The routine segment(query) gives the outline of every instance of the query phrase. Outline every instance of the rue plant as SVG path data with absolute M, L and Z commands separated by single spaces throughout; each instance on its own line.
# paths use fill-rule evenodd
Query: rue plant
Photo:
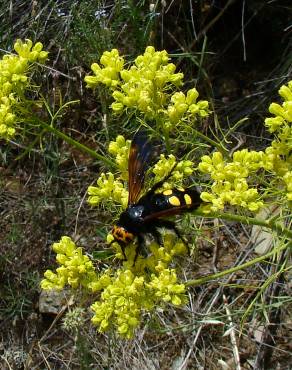
M 242 222 L 260 224 L 259 220 L 249 217 L 268 203 L 271 199 L 282 204 L 284 214 L 288 215 L 291 204 L 291 155 L 292 81 L 278 91 L 284 100 L 283 105 L 272 103 L 269 110 L 275 116 L 265 119 L 265 125 L 272 134 L 276 134 L 270 145 L 263 151 L 252 151 L 245 149 L 234 152 L 230 159 L 219 141 L 215 147 L 223 150 L 216 150 L 210 155 L 204 154 L 198 162 L 188 159 L 177 160 L 173 154 L 167 155 L 161 154 L 156 164 L 150 169 L 148 176 L 155 183 L 161 180 L 176 165 L 172 175 L 163 186 L 167 188 L 183 186 L 185 181 L 196 169 L 202 174 L 200 184 L 202 191 L 201 196 L 203 203 L 197 214 L 208 217 L 228 209 L 234 213 L 234 218 Z M 194 87 L 185 93 L 174 90 L 183 86 L 183 75 L 175 72 L 175 68 L 165 51 L 158 52 L 152 47 L 148 47 L 143 55 L 136 58 L 132 66 L 125 67 L 125 62 L 116 49 L 104 53 L 100 60 L 100 65 L 95 62 L 92 66 L 93 76 L 86 76 L 85 80 L 89 88 L 94 88 L 100 83 L 105 85 L 110 91 L 114 100 L 111 106 L 114 114 L 136 115 L 136 122 L 143 122 L 157 134 L 169 139 L 168 145 L 176 142 L 171 136 L 179 130 L 189 133 L 194 133 L 194 125 L 197 129 L 202 119 L 206 118 L 210 113 L 208 102 L 197 100 L 199 94 Z M 101 332 L 113 329 L 126 338 L 131 338 L 141 321 L 142 313 L 169 303 L 180 305 L 186 303 L 186 284 L 179 283 L 174 258 L 186 252 L 185 245 L 172 234 L 164 233 L 164 247 L 152 242 L 148 247 L 148 255 L 144 256 L 139 254 L 136 260 L 136 244 L 130 244 L 125 250 L 126 261 L 118 243 L 113 243 L 112 234 L 108 235 L 107 242 L 112 244 L 115 250 L 115 257 L 122 260 L 122 266 L 117 269 L 106 269 L 90 287 L 98 286 L 101 298 L 91 306 L 94 313 L 92 321 Z M 116 172 L 101 173 L 96 183 L 88 188 L 88 203 L 93 206 L 101 205 L 117 214 L 117 205 L 121 210 L 126 208 L 128 199 L 127 181 L 128 177 L 127 173 L 130 141 L 120 134 L 115 141 L 110 142 L 108 151 L 116 165 Z M 266 222 L 266 226 L 279 231 L 278 224 Z M 284 234 L 291 237 L 291 232 L 287 229 L 281 228 Z M 42 285 L 51 284 L 55 285 L 53 281 L 44 280 Z M 51 273 L 46 272 L 47 279 Z M 205 139 L 202 134 L 199 139 Z M 200 284 L 198 279 L 194 284 Z
M 249 224 L 259 225 L 274 230 L 283 240 L 282 249 L 287 247 L 292 234 L 286 221 L 291 214 L 292 192 L 292 80 L 278 90 L 282 102 L 271 104 L 269 108 L 270 116 L 265 119 L 264 124 L 272 137 L 271 144 L 261 151 L 244 149 L 235 151 L 230 156 L 222 140 L 204 135 L 200 129 L 203 123 L 211 114 L 208 100 L 199 100 L 199 93 L 195 87 L 184 90 L 184 77 L 175 67 L 166 51 L 157 51 L 150 45 L 143 55 L 138 56 L 130 66 L 116 49 L 104 53 L 99 62 L 92 65 L 93 74 L 85 77 L 86 87 L 93 89 L 100 84 L 110 91 L 113 100 L 111 107 L 113 116 L 126 116 L 130 127 L 108 144 L 108 155 L 99 153 L 74 140 L 54 127 L 55 120 L 53 114 L 51 122 L 38 121 L 41 128 L 49 131 L 108 166 L 98 177 L 95 184 L 88 187 L 88 204 L 93 207 L 103 207 L 108 210 L 112 221 L 118 218 L 120 212 L 128 206 L 128 164 L 129 150 L 133 134 L 142 124 L 155 140 L 165 141 L 166 153 L 162 153 L 149 169 L 146 177 L 145 192 L 174 168 L 163 189 L 199 185 L 201 189 L 202 206 L 193 213 L 192 217 L 217 217 Z M 136 254 L 135 242 L 126 247 L 124 253 L 110 234 L 106 237 L 112 248 L 112 264 L 102 271 L 96 271 L 94 262 L 86 252 L 86 246 L 78 246 L 69 236 L 63 236 L 59 242 L 53 244 L 58 266 L 55 271 L 47 270 L 41 283 L 43 289 L 62 289 L 66 286 L 83 291 L 85 295 L 92 296 L 92 321 L 99 331 L 115 330 L 124 338 L 132 338 L 145 313 L 170 304 L 181 305 L 186 303 L 186 286 L 208 282 L 207 277 L 183 283 L 176 258 L 187 253 L 185 244 L 172 233 L 163 232 L 163 247 L 150 240 L 145 253 Z M 24 43 L 18 41 L 15 45 L 16 55 L 5 56 L 0 63 L 0 137 L 8 140 L 16 134 L 16 128 L 21 126 L 21 105 L 25 98 L 25 91 L 30 85 L 29 74 L 35 61 L 44 62 L 47 58 L 47 53 L 43 51 L 40 43 L 33 45 L 29 40 Z M 281 206 L 282 224 L 275 219 L 265 221 L 257 219 L 256 214 L 260 209 L 272 203 L 276 203 Z M 279 250 L 275 248 L 265 256 L 250 261 L 237 269 L 248 267 L 273 255 Z M 234 270 L 230 269 L 213 275 L 212 279 L 227 274 Z

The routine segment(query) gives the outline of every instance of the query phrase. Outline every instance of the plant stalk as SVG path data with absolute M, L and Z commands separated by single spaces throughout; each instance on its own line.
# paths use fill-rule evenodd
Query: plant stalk
M 186 287 L 202 285 L 212 280 L 218 279 L 219 278 L 237 271 L 242 270 L 249 267 L 254 265 L 255 264 L 263 261 L 277 253 L 289 247 L 291 247 L 291 243 L 287 243 L 289 244 L 284 245 L 279 248 L 275 248 L 271 251 L 262 256 L 253 259 L 245 263 L 226 270 L 213 274 L 198 279 L 190 280 L 184 284 Z
M 98 160 L 99 160 L 108 166 L 112 167 L 110 168 L 115 168 L 116 166 L 115 162 L 108 158 L 96 152 L 88 147 L 73 139 L 67 135 L 55 128 L 42 121 L 38 121 L 47 131 L 51 132 L 55 135 L 67 142 L 69 144 L 84 152 L 88 154 L 92 157 Z
M 271 220 L 268 220 L 268 221 L 250 217 L 242 215 L 238 215 L 227 213 L 210 213 L 206 214 L 201 211 L 198 210 L 193 213 L 196 216 L 201 216 L 205 218 L 219 218 L 224 219 L 230 221 L 239 222 L 248 225 L 256 225 L 268 228 L 276 232 L 280 235 L 284 235 L 288 237 L 286 238 L 292 239 L 292 231 L 282 225 Z

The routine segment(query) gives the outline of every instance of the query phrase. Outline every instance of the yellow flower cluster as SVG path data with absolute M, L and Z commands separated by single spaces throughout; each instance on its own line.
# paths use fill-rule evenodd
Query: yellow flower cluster
M 41 282 L 42 290 L 54 289 L 61 290 L 67 284 L 72 288 L 82 287 L 91 292 L 101 291 L 100 299 L 91 306 L 94 313 L 92 321 L 101 333 L 113 327 L 122 337 L 131 338 L 140 321 L 141 316 L 144 310 L 149 311 L 158 305 L 168 302 L 177 305 L 183 304 L 185 300 L 185 285 L 177 283 L 177 276 L 175 270 L 167 268 L 175 255 L 183 254 L 187 251 L 185 245 L 180 241 L 175 241 L 175 234 L 165 234 L 164 239 L 164 248 L 153 242 L 150 247 L 152 254 L 145 258 L 141 258 L 134 264 L 134 254 L 129 249 L 125 252 L 132 255 L 131 260 L 124 261 L 122 268 L 115 273 L 108 269 L 98 276 L 90 259 L 82 253 L 82 249 L 76 245 L 69 237 L 63 236 L 59 243 L 54 243 L 52 248 L 57 254 L 56 259 L 59 265 L 55 273 L 48 269 L 44 274 L 44 278 Z M 150 271 L 151 275 L 145 272 Z
M 100 64 L 105 68 L 101 68 L 97 63 L 93 63 L 91 66 L 92 71 L 94 72 L 95 76 L 85 76 L 85 82 L 87 83 L 87 87 L 93 88 L 97 86 L 97 84 L 102 83 L 109 87 L 115 88 L 120 82 L 120 78 L 119 74 L 122 70 L 124 65 L 124 58 L 120 57 L 117 49 L 114 49 L 109 52 L 105 51 L 100 59 Z
M 48 52 L 42 50 L 43 46 L 41 42 L 37 42 L 34 46 L 32 41 L 28 39 L 25 40 L 27 41 L 23 42 L 21 40 L 17 40 L 15 44 L 14 45 L 14 50 L 16 51 L 20 58 L 19 57 L 19 62 L 21 63 L 26 60 L 27 61 L 31 63 L 36 62 L 43 63 L 47 60 L 48 54 Z
M 14 114 L 18 104 L 20 104 L 22 94 L 29 84 L 29 80 L 27 75 L 30 63 L 37 62 L 43 63 L 47 59 L 48 53 L 42 50 L 43 46 L 40 42 L 37 43 L 33 46 L 32 40 L 26 40 L 26 42 L 22 42 L 21 40 L 17 40 L 14 46 L 17 55 L 10 54 L 3 57 L 0 61 L 0 139 L 2 138 L 8 140 L 14 136 L 16 131 L 15 126 L 17 122 L 17 114 Z
M 166 115 L 171 125 L 178 123 L 181 119 L 185 119 L 190 118 L 197 115 L 203 118 L 209 115 L 209 102 L 204 100 L 196 102 L 199 95 L 198 91 L 194 88 L 187 91 L 187 96 L 182 92 L 178 92 L 174 93 L 171 97 L 171 102 L 167 108 L 167 113 Z
M 115 280 L 105 288 L 101 295 L 101 301 L 95 302 L 91 307 L 94 312 L 92 322 L 97 326 L 99 331 L 103 332 L 107 330 L 112 326 L 116 328 L 119 334 L 127 338 L 131 338 L 140 321 L 141 308 L 152 308 L 148 302 L 146 291 L 144 288 L 144 276 L 136 277 L 129 269 L 124 271 L 119 271 Z
M 149 271 L 153 271 L 157 272 L 168 267 L 168 266 L 173 260 L 175 256 L 185 254 L 187 251 L 186 245 L 180 240 L 177 240 L 176 236 L 172 232 L 168 232 L 163 235 L 163 246 L 160 246 L 155 242 L 150 243 L 147 249 L 152 253 L 146 256 L 143 256 L 143 251 L 138 251 L 138 257 L 136 252 L 137 244 L 129 244 L 125 249 L 126 260 L 124 260 L 124 256 L 121 249 L 120 245 L 118 243 L 114 243 L 111 245 L 115 248 L 116 254 L 116 258 L 123 260 L 123 268 L 132 270 L 136 274 L 142 274 L 145 270 Z M 114 240 L 112 234 L 108 234 L 107 239 L 108 244 Z
M 284 85 L 279 89 L 279 94 L 284 100 L 282 105 L 275 103 L 270 103 L 269 110 L 271 114 L 275 115 L 275 117 L 269 117 L 265 119 L 265 124 L 271 133 L 278 131 L 284 126 L 288 123 L 292 123 L 292 81 L 288 81 L 288 86 Z
M 124 209 L 127 207 L 128 199 L 128 191 L 127 191 L 124 183 L 128 178 L 128 164 L 129 150 L 131 142 L 130 140 L 126 140 L 122 135 L 118 135 L 115 141 L 110 142 L 108 149 L 108 152 L 114 156 L 118 169 L 120 173 L 117 178 L 112 172 L 105 173 L 101 173 L 101 174 L 97 181 L 97 186 L 88 186 L 88 193 L 89 194 L 88 203 L 94 207 L 102 202 L 113 202 L 119 204 L 121 204 Z
M 269 110 L 274 116 L 265 119 L 265 124 L 269 131 L 276 134 L 275 138 L 272 142 L 270 146 L 266 148 L 264 152 L 241 150 L 234 153 L 232 162 L 226 162 L 221 153 L 216 152 L 211 156 L 203 156 L 198 167 L 201 172 L 209 174 L 214 181 L 211 187 L 211 192 L 202 192 L 201 197 L 204 202 L 208 203 L 205 209 L 207 211 L 213 211 L 222 210 L 226 204 L 241 206 L 252 211 L 257 211 L 263 204 L 256 188 L 250 188 L 247 181 L 248 177 L 260 169 L 263 169 L 274 175 L 275 186 L 280 190 L 284 185 L 286 189 L 286 197 L 290 202 L 292 198 L 292 131 L 291 123 L 292 121 L 292 80 L 287 85 L 283 85 L 279 90 L 279 94 L 284 100 L 283 104 L 273 103 L 270 105 Z
M 291 127 L 292 119 L 292 81 L 289 81 L 287 85 L 283 85 L 279 90 L 279 95 L 285 100 L 281 105 L 277 103 L 271 103 L 268 110 L 276 117 L 270 117 L 265 119 L 265 124 L 269 131 L 276 134 L 276 136 L 269 147 L 265 151 L 266 155 L 272 163 L 272 170 L 278 178 L 278 181 L 286 187 L 286 196 L 289 201 L 291 201 L 292 195 L 291 172 L 292 174 L 292 125 Z
M 187 248 L 185 244 L 182 240 L 177 240 L 176 236 L 172 233 L 166 232 L 163 236 L 163 247 L 158 245 L 156 242 L 152 242 L 149 246 L 150 252 L 151 250 L 151 255 L 147 257 L 147 268 L 151 271 L 162 271 L 167 268 L 172 261 L 175 256 L 183 255 L 187 253 Z
M 273 164 L 265 154 L 264 152 L 249 151 L 246 149 L 239 151 L 233 153 L 233 161 L 227 163 L 220 152 L 216 152 L 211 156 L 206 155 L 202 157 L 198 167 L 201 172 L 209 174 L 213 181 L 211 188 L 211 192 L 201 192 L 201 199 L 208 204 L 204 211 L 215 211 L 222 210 L 226 204 L 234 205 L 249 209 L 251 211 L 257 211 L 263 204 L 256 188 L 249 188 L 247 180 L 248 176 L 261 168 L 268 170 L 272 169 Z
M 45 279 L 41 280 L 41 287 L 46 290 L 53 289 L 61 290 L 67 284 L 73 288 L 77 288 L 81 286 L 92 291 L 95 291 L 102 288 L 101 282 L 99 282 L 93 265 L 88 256 L 83 255 L 82 248 L 76 246 L 74 242 L 68 236 L 63 236 L 59 243 L 53 243 L 52 249 L 57 253 L 56 260 L 60 266 L 56 269 L 56 273 L 48 269 L 44 274 Z
M 100 204 L 102 201 L 107 202 L 114 202 L 118 204 L 121 204 L 124 209 L 127 207 L 128 199 L 128 192 L 125 188 L 123 183 L 120 181 L 115 179 L 114 174 L 110 172 L 106 174 L 102 172 L 100 176 L 97 181 L 97 186 L 89 186 L 88 189 L 89 198 L 88 199 L 88 203 L 93 206 Z
M 100 301 L 94 303 L 92 307 L 94 314 L 92 321 L 98 328 L 100 332 L 106 331 L 110 328 L 115 328 L 120 335 L 127 338 L 131 338 L 135 330 L 140 323 L 141 316 L 144 310 L 150 311 L 155 307 L 167 302 L 177 305 L 185 303 L 185 285 L 177 283 L 177 276 L 175 270 L 167 268 L 175 255 L 186 253 L 186 246 L 180 241 L 175 243 L 175 236 L 167 233 L 164 237 L 164 247 L 159 246 L 156 242 L 151 243 L 150 248 L 152 255 L 144 258 L 138 257 L 134 265 L 135 251 L 130 247 L 126 248 L 127 261 L 124 261 L 122 269 L 117 272 L 116 276 L 102 292 Z M 145 274 L 146 270 L 151 272 L 151 274 Z
M 116 330 L 120 335 L 126 338 L 131 338 L 139 324 L 144 311 L 149 311 L 168 302 L 177 305 L 185 303 L 185 286 L 177 281 L 176 270 L 168 268 L 175 256 L 186 253 L 186 245 L 172 233 L 165 233 L 163 237 L 163 247 L 152 241 L 147 248 L 151 253 L 146 256 L 142 256 L 142 251 L 136 251 L 137 245 L 132 243 L 125 248 L 126 261 L 118 243 L 111 244 L 116 251 L 116 257 L 123 260 L 122 267 L 115 272 L 108 270 L 97 276 L 92 263 L 87 256 L 82 255 L 82 248 L 77 248 L 70 238 L 64 236 L 60 242 L 53 245 L 53 249 L 57 254 L 57 261 L 61 266 L 54 272 L 49 270 L 44 273 L 45 278 L 41 283 L 42 289 L 61 289 L 67 284 L 73 288 L 82 287 L 92 292 L 101 291 L 100 299 L 91 306 L 94 313 L 92 320 L 100 332 L 112 329 Z M 104 174 L 103 172 L 97 182 L 97 187 L 91 186 L 88 190 L 90 203 L 94 205 L 106 201 L 113 201 L 121 204 L 125 209 L 127 205 L 128 193 L 125 189 L 123 179 L 117 181 L 112 173 Z M 114 157 L 121 173 L 126 172 L 130 142 L 125 140 L 123 136 L 118 136 L 116 140 L 110 143 L 109 151 Z M 157 181 L 164 177 L 173 167 L 176 161 L 173 155 L 166 159 L 163 155 L 154 170 Z M 191 175 L 193 163 L 189 161 L 182 161 L 177 163 L 172 175 L 171 181 L 181 181 L 186 176 Z M 112 241 L 113 235 L 108 235 L 108 242 Z
M 152 273 L 152 278 L 149 284 L 149 288 L 153 291 L 156 297 L 166 302 L 170 302 L 175 305 L 180 305 L 185 303 L 185 298 L 184 294 L 185 292 L 185 288 L 184 284 L 177 284 L 177 277 L 175 269 L 163 269 L 157 276 Z
M 108 152 L 114 156 L 118 169 L 121 173 L 120 177 L 123 181 L 128 179 L 128 164 L 129 152 L 131 141 L 129 140 L 125 140 L 125 139 L 122 135 L 118 135 L 115 141 L 110 142 L 108 149 Z
M 189 176 L 193 173 L 193 162 L 189 160 L 183 160 L 176 163 L 176 158 L 171 153 L 167 158 L 164 154 L 160 154 L 160 160 L 154 165 L 153 172 L 155 176 L 154 183 L 156 183 L 164 178 L 166 174 L 168 174 L 172 169 L 172 174 L 168 181 L 163 184 L 163 189 L 171 189 L 174 185 L 181 186 L 184 179 Z
M 114 49 L 110 52 L 105 52 L 101 58 L 100 62 L 105 68 L 101 68 L 96 62 L 91 67 L 95 75 L 84 77 L 88 87 L 93 88 L 100 82 L 111 88 L 114 101 L 111 106 L 115 113 L 120 113 L 129 108 L 137 110 L 147 119 L 153 119 L 163 124 L 167 130 L 182 120 L 197 116 L 201 117 L 205 117 L 209 114 L 208 101 L 197 101 L 198 93 L 195 88 L 189 90 L 186 96 L 181 92 L 172 94 L 173 87 L 178 87 L 183 85 L 183 73 L 175 73 L 176 66 L 172 63 L 169 63 L 169 57 L 167 51 L 155 51 L 154 47 L 148 46 L 143 55 L 138 56 L 135 60 L 133 65 L 128 69 L 124 69 L 124 60 L 119 55 L 118 51 Z
M 158 111 L 164 104 L 166 100 L 165 90 L 168 88 L 168 84 L 179 86 L 182 84 L 183 73 L 175 73 L 175 65 L 167 62 L 170 60 L 166 51 L 156 52 L 154 48 L 150 46 L 146 48 L 144 55 L 137 56 L 135 61 L 135 65 L 131 66 L 129 70 L 124 69 L 120 72 L 121 80 L 120 89 L 115 90 L 112 95 L 115 101 L 111 106 L 114 112 L 118 113 L 122 112 L 125 108 L 134 108 L 145 114 L 147 118 L 154 118 Z
M 265 153 L 273 165 L 272 164 L 272 169 L 279 177 L 283 177 L 290 170 L 292 170 L 292 157 L 291 153 L 292 143 L 292 127 L 284 126 L 283 127 L 276 137 L 272 142 L 270 146 L 266 148 Z

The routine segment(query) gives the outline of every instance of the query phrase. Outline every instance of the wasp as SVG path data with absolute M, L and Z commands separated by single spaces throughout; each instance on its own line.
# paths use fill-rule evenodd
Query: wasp
M 129 190 L 128 204 L 126 210 L 121 213 L 117 223 L 113 226 L 112 233 L 114 238 L 113 242 L 118 242 L 126 260 L 125 251 L 125 247 L 137 238 L 138 244 L 136 251 L 135 261 L 139 252 L 145 245 L 145 236 L 150 234 L 159 245 L 163 246 L 163 242 L 160 229 L 163 228 L 171 230 L 184 242 L 179 231 L 173 222 L 164 218 L 176 215 L 198 208 L 201 203 L 200 195 L 198 191 L 194 189 L 182 189 L 174 188 L 170 190 L 158 191 L 169 178 L 175 166 L 172 169 L 163 179 L 152 186 L 153 187 L 140 197 L 144 184 L 146 172 L 147 172 L 153 151 L 151 144 L 146 135 L 143 131 L 139 131 L 134 137 L 130 146 L 128 166 L 128 192 Z

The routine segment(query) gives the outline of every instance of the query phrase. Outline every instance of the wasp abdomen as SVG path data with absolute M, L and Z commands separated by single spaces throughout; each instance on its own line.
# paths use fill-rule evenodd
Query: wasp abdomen
M 187 210 L 194 209 L 198 207 L 201 202 L 199 194 L 196 190 L 189 189 L 185 190 L 175 189 L 164 190 L 162 193 L 154 194 L 151 200 L 151 204 L 153 208 L 153 211 L 161 211 L 169 209 L 178 207 Z

